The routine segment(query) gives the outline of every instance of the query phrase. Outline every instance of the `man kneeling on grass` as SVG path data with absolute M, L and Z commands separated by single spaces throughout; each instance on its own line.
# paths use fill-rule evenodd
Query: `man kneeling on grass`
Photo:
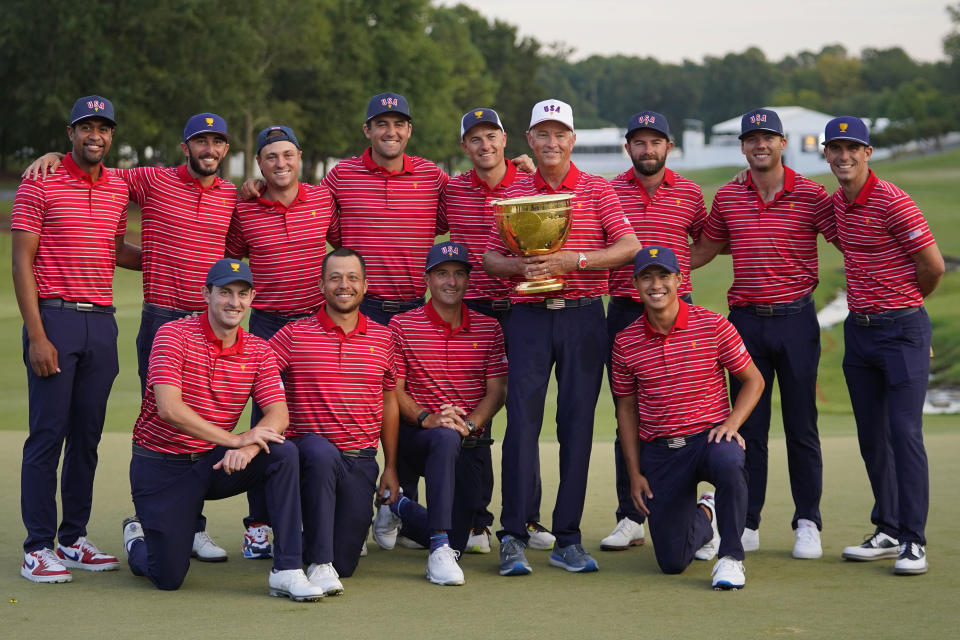
M 719 314 L 680 300 L 676 292 L 683 277 L 675 254 L 666 247 L 647 246 L 635 256 L 633 283 L 643 300 L 644 314 L 616 336 L 612 357 L 612 380 L 619 434 L 630 479 L 632 498 L 638 509 L 648 517 L 657 563 L 665 573 L 681 573 L 693 559 L 710 560 L 720 552 L 712 573 L 714 589 L 739 589 L 745 585 L 741 538 L 745 520 L 747 493 L 743 438 L 736 432 L 759 400 L 765 382 L 734 327 Z M 724 369 L 744 384 L 730 411 Z M 694 504 L 698 481 L 711 482 L 717 493 L 707 492 Z
M 178 590 L 188 571 L 196 521 L 206 499 L 222 499 L 263 486 L 275 536 L 274 567 L 269 576 L 269 594 L 299 601 L 319 600 L 324 590 L 310 583 L 302 569 L 299 459 L 297 448 L 281 435 L 288 424 L 288 410 L 274 353 L 265 341 L 239 328 L 255 295 L 251 270 L 245 262 L 221 258 L 210 268 L 202 291 L 208 307 L 202 315 L 169 322 L 159 329 L 150 355 L 146 391 L 134 431 L 130 479 L 136 515 L 123 521 L 123 539 L 132 573 L 148 577 L 159 590 Z M 232 433 L 250 396 L 263 409 L 263 418 L 251 429 L 238 435 Z

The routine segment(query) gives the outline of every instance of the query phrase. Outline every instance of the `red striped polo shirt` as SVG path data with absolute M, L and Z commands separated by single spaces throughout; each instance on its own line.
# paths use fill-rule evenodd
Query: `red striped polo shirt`
M 441 195 L 439 215 L 449 228 L 451 241 L 462 243 L 467 247 L 473 268 L 465 298 L 473 300 L 489 300 L 507 298 L 510 293 L 510 286 L 501 279 L 487 274 L 482 268 L 482 259 L 491 230 L 495 230 L 493 211 L 488 202 L 505 197 L 505 191 L 517 180 L 517 168 L 509 161 L 505 159 L 506 173 L 500 183 L 492 189 L 471 170 L 450 179 Z
M 190 453 L 207 451 L 214 448 L 214 444 L 191 436 L 162 420 L 158 415 L 153 384 L 171 385 L 181 389 L 183 402 L 203 418 L 219 428 L 233 431 L 250 396 L 262 407 L 286 400 L 273 352 L 264 340 L 239 328 L 236 342 L 225 349 L 210 327 L 207 312 L 197 316 L 169 322 L 161 326 L 157 333 L 150 355 L 147 387 L 139 417 L 134 427 L 133 442 L 142 447 L 166 453 Z
M 683 177 L 669 169 L 665 169 L 664 178 L 651 199 L 631 168 L 610 181 L 620 203 L 642 246 L 654 245 L 668 247 L 676 253 L 684 278 L 677 292 L 680 296 L 691 292 L 689 239 L 696 240 L 707 218 L 707 214 L 701 189 L 696 183 Z M 632 283 L 633 265 L 629 264 L 610 271 L 610 295 L 631 297 L 636 301 L 642 301 Z
M 572 226 L 567 240 L 561 249 L 576 252 L 585 252 L 607 248 L 620 238 L 633 232 L 630 222 L 624 215 L 615 192 L 609 183 L 601 177 L 582 172 L 571 161 L 569 171 L 556 191 L 543 180 L 539 170 L 532 176 L 519 177 L 507 191 L 505 197 L 519 197 L 563 193 L 573 193 Z M 511 292 L 511 300 L 516 303 L 541 301 L 547 298 L 561 297 L 571 299 L 604 295 L 608 293 L 609 269 L 591 269 L 575 270 L 562 275 L 567 287 L 549 295 L 522 295 Z M 513 255 L 503 242 L 497 230 L 492 228 L 486 249 L 506 255 Z M 515 276 L 509 280 L 513 285 L 526 280 L 521 276 Z
M 426 289 L 423 274 L 427 254 L 434 243 L 435 236 L 447 232 L 438 219 L 437 211 L 440 194 L 449 177 L 433 163 L 422 158 L 403 155 L 403 169 L 394 173 L 375 164 L 369 147 L 362 156 L 340 161 L 322 180 L 335 197 L 339 215 L 330 232 L 330 243 L 356 250 L 364 257 L 369 285 L 367 297 L 389 300 L 408 300 L 424 296 Z
M 100 166 L 99 178 L 95 182 L 77 166 L 69 152 L 57 170 L 43 181 L 24 179 L 16 192 L 11 215 L 11 229 L 28 232 L 40 236 L 33 267 L 39 297 L 111 305 L 113 300 L 113 280 L 116 258 L 116 237 L 125 235 L 128 199 L 127 187 L 114 171 Z
M 662 437 L 676 437 L 697 433 L 724 421 L 730 412 L 724 369 L 736 374 L 744 370 L 752 361 L 739 335 L 733 325 L 719 314 L 681 300 L 679 312 L 674 326 L 667 335 L 656 333 L 650 327 L 644 314 L 616 336 L 612 358 L 612 391 L 616 397 L 636 396 L 638 401 L 640 439 L 647 441 Z
M 127 183 L 132 198 L 142 209 L 141 233 L 144 301 L 158 306 L 195 311 L 207 308 L 201 292 L 208 269 L 215 261 L 224 257 L 225 239 L 237 198 L 236 186 L 216 176 L 213 184 L 205 188 L 189 174 L 185 164 L 174 168 L 142 167 L 118 171 Z
M 323 295 L 319 285 L 326 248 L 326 238 L 334 208 L 333 199 L 328 189 L 322 185 L 310 185 L 300 182 L 297 197 L 289 206 L 263 198 L 238 201 L 226 240 L 226 255 L 236 258 L 249 257 L 256 293 L 252 306 L 259 310 L 282 315 L 305 314 L 315 312 L 323 301 Z
M 817 233 L 821 233 L 828 242 L 836 239 L 836 232 L 830 197 L 822 186 L 785 166 L 784 187 L 770 203 L 764 203 L 749 174 L 745 184 L 730 182 L 719 189 L 713 201 L 711 211 L 702 233 L 711 240 L 729 242 L 733 261 L 734 279 L 727 296 L 730 306 L 786 303 L 803 297 L 815 290 L 818 280 Z
M 325 437 L 341 450 L 371 448 L 377 448 L 383 417 L 383 391 L 396 389 L 396 372 L 394 343 L 390 330 L 360 314 L 357 327 L 347 335 L 333 322 L 322 305 L 315 315 L 285 325 L 270 340 L 281 371 L 285 372 L 285 382 L 290 415 L 290 425 L 286 433 L 290 438 L 313 432 Z
M 425 306 L 394 316 L 389 323 L 395 339 L 397 354 L 397 377 L 406 379 L 405 392 L 419 405 L 431 413 L 438 412 L 442 404 L 454 404 L 471 414 L 487 393 L 486 379 L 507 376 L 507 367 L 502 330 L 496 320 L 462 306 L 462 324 L 455 328 L 444 321 L 429 301 Z
M 844 251 L 844 261 L 847 284 L 847 299 L 849 310 L 860 313 L 873 313 L 891 309 L 922 306 L 923 299 L 916 276 L 915 264 L 910 256 L 933 244 L 935 240 L 922 213 L 906 193 L 891 183 L 878 179 L 871 169 L 867 181 L 853 203 L 848 202 L 841 188 L 832 197 L 838 234 Z

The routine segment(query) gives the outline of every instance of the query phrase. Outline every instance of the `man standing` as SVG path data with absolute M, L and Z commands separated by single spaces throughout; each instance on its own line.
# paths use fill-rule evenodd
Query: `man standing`
M 642 111 L 631 116 L 627 126 L 625 148 L 634 166 L 611 181 L 622 208 L 642 245 L 658 245 L 670 248 L 678 258 L 683 277 L 677 293 L 686 302 L 691 303 L 690 256 L 689 241 L 698 239 L 707 215 L 701 190 L 698 185 L 665 167 L 666 158 L 673 147 L 668 121 L 662 114 L 652 111 Z M 635 507 L 630 495 L 629 476 L 626 471 L 618 434 L 614 444 L 616 484 L 618 503 L 616 514 L 617 525 L 612 533 L 601 541 L 601 550 L 624 550 L 644 542 L 643 514 Z M 610 299 L 607 310 L 607 332 L 611 350 L 617 334 L 644 313 L 642 300 L 632 282 L 632 266 L 628 264 L 610 272 Z
M 692 269 L 708 262 L 728 243 L 733 260 L 734 280 L 728 292 L 729 320 L 738 330 L 765 382 L 764 395 L 740 431 L 745 441 L 749 496 L 743 542 L 745 551 L 758 550 L 760 515 L 766 492 L 771 399 L 774 375 L 779 382 L 790 482 L 795 508 L 791 526 L 795 531 L 794 558 L 819 558 L 823 553 L 819 534 L 822 524 L 819 506 L 822 490 L 822 460 L 817 425 L 816 384 L 820 350 L 820 331 L 812 294 L 818 282 L 817 233 L 821 233 L 828 242 L 837 241 L 830 199 L 824 188 L 783 165 L 781 157 L 786 144 L 780 119 L 773 110 L 757 109 L 742 115 L 740 145 L 750 167 L 745 183 L 732 182 L 720 187 L 692 258 Z M 732 397 L 740 392 L 740 382 L 730 378 Z
M 507 194 L 515 197 L 569 192 L 572 196 L 572 229 L 560 252 L 526 258 L 512 255 L 493 229 L 484 256 L 484 268 L 493 276 L 516 279 L 566 274 L 566 287 L 558 297 L 512 294 L 513 307 L 507 333 L 509 367 L 506 432 L 503 440 L 500 569 L 501 575 L 526 575 L 532 571 L 523 551 L 529 536 L 526 525 L 537 484 L 538 439 L 542 426 L 545 396 L 551 371 L 556 363 L 558 384 L 557 421 L 561 476 L 552 522 L 557 543 L 550 555 L 550 564 L 574 572 L 597 571 L 597 563 L 581 545 L 580 523 L 585 497 L 595 409 L 601 383 L 607 345 L 601 296 L 608 292 L 608 269 L 627 263 L 640 247 L 610 185 L 601 178 L 579 171 L 569 159 L 576 139 L 570 105 L 552 98 L 534 105 L 527 139 L 538 163 L 536 175 L 517 181 Z
M 922 301 L 936 289 L 946 266 L 925 218 L 907 194 L 889 182 L 879 180 L 867 165 L 873 150 L 866 125 L 857 117 L 843 116 L 831 120 L 825 127 L 825 156 L 840 186 L 832 198 L 839 237 L 844 253 L 849 313 L 844 326 L 845 350 L 843 368 L 857 425 L 859 441 L 875 501 L 871 517 L 876 530 L 862 545 L 845 547 L 842 554 L 845 559 L 863 561 L 897 557 L 893 571 L 898 574 L 921 574 L 927 572 L 925 525 L 929 503 L 929 474 L 922 434 L 922 409 L 929 375 L 931 326 Z
M 257 136 L 257 162 L 265 181 L 264 191 L 255 199 L 238 201 L 226 240 L 226 255 L 240 259 L 248 256 L 258 295 L 251 312 L 249 328 L 252 334 L 268 340 L 286 323 L 315 314 L 323 300 L 323 294 L 317 284 L 321 280 L 322 262 L 326 252 L 326 238 L 334 213 L 334 203 L 329 191 L 324 185 L 310 185 L 299 181 L 302 152 L 299 141 L 290 127 L 276 125 L 263 129 Z M 271 549 L 267 533 L 269 527 L 262 491 L 249 492 L 250 514 L 244 521 L 245 531 L 242 547 L 243 557 L 252 559 L 270 557 Z M 252 424 L 257 424 L 263 415 L 255 403 L 252 412 Z
M 201 294 L 208 265 L 224 256 L 225 239 L 236 201 L 236 189 L 232 183 L 219 177 L 217 172 L 229 149 L 230 138 L 225 120 L 214 113 L 200 113 L 191 117 L 185 125 L 180 146 L 187 162 L 176 167 L 141 167 L 114 170 L 127 185 L 131 199 L 141 207 L 141 234 L 143 249 L 143 303 L 140 328 L 136 339 L 141 393 L 145 393 L 148 363 L 154 336 L 161 325 L 172 320 L 201 314 L 206 306 Z M 192 554 L 200 560 L 217 562 L 227 560 L 227 552 L 214 543 L 205 530 L 205 518 L 200 515 Z M 48 154 L 29 167 L 27 173 L 39 174 L 46 171 L 45 166 L 55 169 L 59 154 Z
M 299 449 L 304 530 L 304 557 L 310 582 L 330 596 L 344 591 L 338 577 L 350 577 L 356 568 L 372 516 L 372 502 L 375 492 L 388 505 L 399 495 L 396 467 L 398 414 L 394 341 L 388 328 L 371 321 L 358 310 L 368 285 L 362 256 L 344 246 L 327 254 L 322 262 L 322 286 L 325 302 L 313 316 L 284 325 L 270 341 L 284 375 L 291 420 L 287 436 Z M 378 465 L 376 459 L 378 439 L 383 443 L 384 469 L 377 488 Z
M 463 299 L 468 287 L 472 266 L 466 246 L 453 242 L 444 242 L 432 247 L 427 259 L 424 277 L 432 297 L 424 307 L 397 315 L 390 321 L 397 347 L 397 392 L 402 420 L 398 448 L 399 468 L 408 470 L 405 475 L 425 478 L 428 510 L 405 496 L 388 506 L 381 506 L 373 527 L 374 537 L 383 549 L 392 549 L 401 522 L 405 536 L 431 549 L 425 574 L 433 584 L 462 585 L 465 578 L 455 559 L 467 544 L 475 507 L 483 488 L 484 458 L 476 454 L 484 450 L 489 461 L 489 448 L 480 446 L 495 414 L 504 405 L 507 368 L 501 328 L 495 320 L 468 308 Z
M 208 309 L 201 315 L 167 323 L 158 330 L 150 358 L 147 389 L 133 435 L 130 481 L 136 515 L 123 521 L 123 539 L 132 573 L 148 577 L 159 590 L 177 590 L 188 572 L 195 523 L 206 499 L 223 499 L 259 486 L 265 487 L 269 508 L 277 534 L 274 567 L 269 577 L 270 594 L 302 601 L 318 600 L 324 593 L 309 583 L 301 567 L 301 521 L 299 507 L 299 479 L 296 448 L 281 436 L 288 423 L 287 409 L 274 355 L 265 341 L 244 332 L 240 326 L 255 295 L 250 267 L 237 260 L 221 259 L 210 266 L 202 292 Z M 255 427 L 238 435 L 232 433 L 250 396 L 264 408 L 264 417 Z
M 510 313 L 510 287 L 504 280 L 487 274 L 482 267 L 482 257 L 491 231 L 495 226 L 491 201 L 502 198 L 518 177 L 517 167 L 504 156 L 507 137 L 497 111 L 487 108 L 479 108 L 466 112 L 461 119 L 461 145 L 473 164 L 471 170 L 451 178 L 441 194 L 439 214 L 443 225 L 449 227 L 451 241 L 462 244 L 467 248 L 472 267 L 464 302 L 471 309 L 496 319 L 504 332 Z M 482 489 L 473 520 L 470 538 L 466 546 L 467 552 L 486 553 L 490 551 L 490 527 L 493 523 L 493 515 L 488 509 L 492 496 L 494 482 L 490 448 L 493 442 L 490 430 L 484 430 L 475 453 L 482 461 Z M 527 525 L 530 547 L 537 549 L 551 549 L 556 539 L 539 522 L 541 491 L 538 471 L 537 489 L 531 509 L 532 519 Z
M 101 552 L 85 537 L 90 514 L 97 455 L 109 393 L 119 369 L 112 289 L 115 266 L 140 270 L 140 248 L 124 243 L 128 198 L 125 183 L 101 162 L 110 148 L 116 123 L 112 102 L 96 94 L 76 100 L 66 129 L 73 150 L 64 157 L 63 164 L 43 182 L 25 178 L 17 191 L 11 217 L 14 288 L 23 322 L 23 351 L 29 394 L 29 434 L 24 444 L 21 474 L 21 514 L 27 531 L 21 575 L 31 581 L 53 583 L 72 581 L 68 568 L 102 571 L 118 568 L 118 558 Z M 57 530 L 57 470 L 62 450 L 64 454 L 61 481 L 62 519 Z M 54 552 L 55 535 L 60 541 Z
M 375 321 L 386 325 L 394 315 L 423 305 L 426 287 L 420 275 L 422 266 L 436 235 L 447 232 L 437 219 L 437 209 L 440 193 L 449 177 L 431 161 L 404 154 L 413 126 L 407 100 L 397 93 L 382 93 L 373 97 L 368 104 L 363 132 L 371 144 L 361 156 L 342 160 L 323 178 L 323 183 L 334 196 L 339 213 L 339 225 L 331 231 L 330 244 L 352 248 L 365 257 L 371 285 L 360 311 Z
M 681 573 L 693 559 L 709 560 L 719 551 L 720 558 L 714 566 L 712 584 L 715 589 L 739 589 L 745 585 L 741 536 L 746 508 L 747 491 L 744 464 L 744 439 L 737 433 L 762 393 L 764 380 L 732 325 L 718 314 L 679 300 L 677 292 L 684 278 L 677 257 L 668 247 L 647 246 L 635 256 L 633 281 L 644 302 L 644 315 L 617 336 L 612 356 L 613 392 L 616 399 L 618 427 L 636 509 L 649 516 L 657 563 L 665 573 Z M 725 386 L 724 368 L 742 384 L 731 412 Z M 715 486 L 717 495 L 706 493 L 694 507 L 697 485 L 702 480 Z M 638 454 L 638 437 L 645 443 Z

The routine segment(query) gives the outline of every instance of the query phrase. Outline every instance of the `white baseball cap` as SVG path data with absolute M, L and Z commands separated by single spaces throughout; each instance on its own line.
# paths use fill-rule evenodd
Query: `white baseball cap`
M 574 127 L 572 109 L 570 105 L 562 101 L 555 99 L 548 99 L 537 103 L 533 108 L 529 128 L 533 127 L 537 124 L 549 120 L 553 120 L 557 121 L 574 131 Z

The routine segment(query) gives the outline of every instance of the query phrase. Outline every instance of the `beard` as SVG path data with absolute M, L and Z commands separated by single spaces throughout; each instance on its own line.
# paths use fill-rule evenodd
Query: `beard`
M 188 159 L 191 169 L 197 174 L 203 176 L 210 176 L 215 175 L 220 166 L 220 162 L 217 162 L 216 166 L 211 169 L 209 169 L 201 164 L 200 161 L 201 157 L 195 156 L 191 153 L 188 154 Z M 205 157 L 215 157 L 211 155 L 202 156 Z
M 645 158 L 640 157 L 632 159 L 634 168 L 639 173 L 646 176 L 655 175 L 663 169 L 665 165 L 666 155 L 661 157 Z M 651 160 L 654 163 L 650 164 Z

